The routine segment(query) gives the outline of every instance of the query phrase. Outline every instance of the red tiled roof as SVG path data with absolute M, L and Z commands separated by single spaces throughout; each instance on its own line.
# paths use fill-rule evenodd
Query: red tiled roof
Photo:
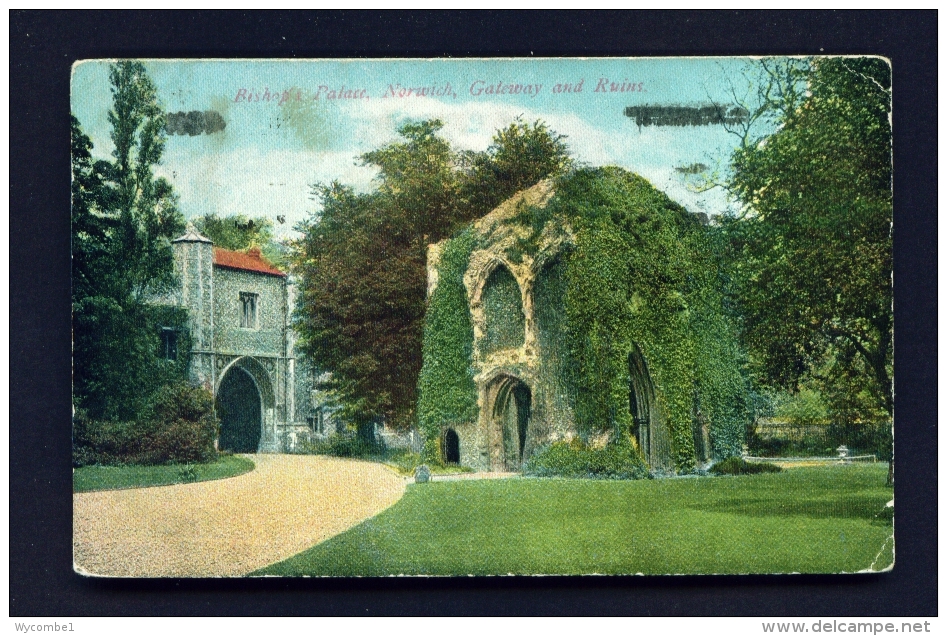
M 285 273 L 275 267 L 262 257 L 259 248 L 254 247 L 249 249 L 247 253 L 228 250 L 221 248 L 213 247 L 213 264 L 216 266 L 276 276 L 285 277 Z

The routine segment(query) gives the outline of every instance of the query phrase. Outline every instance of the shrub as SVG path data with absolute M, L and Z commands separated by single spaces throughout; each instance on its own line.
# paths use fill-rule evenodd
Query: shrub
M 198 477 L 197 471 L 195 467 L 190 464 L 187 464 L 178 471 L 178 476 L 183 482 L 188 483 L 196 481 Z
M 214 418 L 214 399 L 210 392 L 200 387 L 196 387 L 182 382 L 161 387 L 152 397 L 149 414 L 152 419 L 164 423 L 180 420 L 194 422 L 198 422 Z
M 84 412 L 78 410 L 74 422 L 74 445 L 73 462 L 76 467 L 92 464 L 107 465 L 139 464 L 152 465 L 172 463 L 200 463 L 214 461 L 217 456 L 214 444 L 218 431 L 218 425 L 213 409 L 213 399 L 209 391 L 181 383 L 164 387 L 155 394 L 149 407 L 148 418 L 140 421 L 107 421 L 90 419 Z
M 600 449 L 592 448 L 577 438 L 571 441 L 554 443 L 528 460 L 524 469 L 524 474 L 541 477 L 591 478 L 606 479 L 640 479 L 647 476 L 647 470 L 637 451 L 630 442 L 611 443 Z
M 726 459 L 718 463 L 711 467 L 709 472 L 716 475 L 739 475 L 781 472 L 782 469 L 777 465 L 771 463 L 761 462 L 747 462 L 741 458 L 735 456 Z
M 375 441 L 369 442 L 356 435 L 350 434 L 333 434 L 326 439 L 300 444 L 299 449 L 302 454 L 317 454 L 348 458 L 374 458 L 385 455 L 385 444 Z
M 384 458 L 384 462 L 394 468 L 400 473 L 406 475 L 413 475 L 415 468 L 421 465 L 426 465 L 432 474 L 450 474 L 474 472 L 471 467 L 454 464 L 447 465 L 438 460 L 433 462 L 427 461 L 421 454 L 415 453 L 407 449 L 389 449 Z

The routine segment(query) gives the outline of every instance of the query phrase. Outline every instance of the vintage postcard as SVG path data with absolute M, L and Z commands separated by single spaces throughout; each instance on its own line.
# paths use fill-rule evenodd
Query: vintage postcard
M 882 57 L 198 60 L 86 60 L 74 65 L 71 84 L 72 160 L 74 567 L 79 574 L 100 577 L 308 577 L 746 574 L 883 572 L 894 567 L 891 65 Z

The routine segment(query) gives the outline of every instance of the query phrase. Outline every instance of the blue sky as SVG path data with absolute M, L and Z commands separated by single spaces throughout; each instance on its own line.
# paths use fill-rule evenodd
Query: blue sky
M 227 123 L 225 130 L 209 135 L 170 135 L 159 173 L 171 180 L 187 218 L 209 213 L 286 218 L 277 233 L 290 236 L 294 225 L 317 209 L 310 195 L 310 184 L 338 180 L 362 190 L 371 189 L 374 170 L 360 165 L 359 155 L 397 138 L 396 128 L 407 120 L 437 117 L 444 121 L 443 135 L 458 149 L 485 150 L 494 132 L 519 116 L 529 121 L 540 119 L 564 136 L 575 159 L 588 165 L 617 165 L 640 174 L 690 210 L 715 215 L 730 205 L 721 191 L 689 192 L 675 167 L 696 163 L 724 166 L 738 139 L 719 126 L 638 128 L 624 113 L 625 107 L 639 105 L 697 105 L 709 102 L 731 103 L 728 81 L 745 91 L 744 74 L 748 58 L 598 59 L 388 60 L 213 60 L 209 61 L 153 60 L 144 62 L 167 112 L 217 110 Z M 107 60 L 77 63 L 72 77 L 72 110 L 95 145 L 94 154 L 107 159 L 112 151 L 107 114 L 111 106 Z

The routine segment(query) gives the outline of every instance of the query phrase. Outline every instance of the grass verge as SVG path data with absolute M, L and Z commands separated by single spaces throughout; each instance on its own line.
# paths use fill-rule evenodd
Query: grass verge
M 87 466 L 74 469 L 73 478 L 75 493 L 104 490 L 135 488 L 207 481 L 233 477 L 250 471 L 256 466 L 250 459 L 234 456 L 220 456 L 215 462 L 204 464 L 182 464 L 151 466 Z
M 834 573 L 887 568 L 893 561 L 892 519 L 884 514 L 885 505 L 892 497 L 892 489 L 885 486 L 885 467 L 872 465 L 803 468 L 780 473 L 744 476 L 630 481 L 523 479 L 440 482 L 410 485 L 402 500 L 376 517 L 289 559 L 264 568 L 253 575 L 327 576 L 563 574 Z

